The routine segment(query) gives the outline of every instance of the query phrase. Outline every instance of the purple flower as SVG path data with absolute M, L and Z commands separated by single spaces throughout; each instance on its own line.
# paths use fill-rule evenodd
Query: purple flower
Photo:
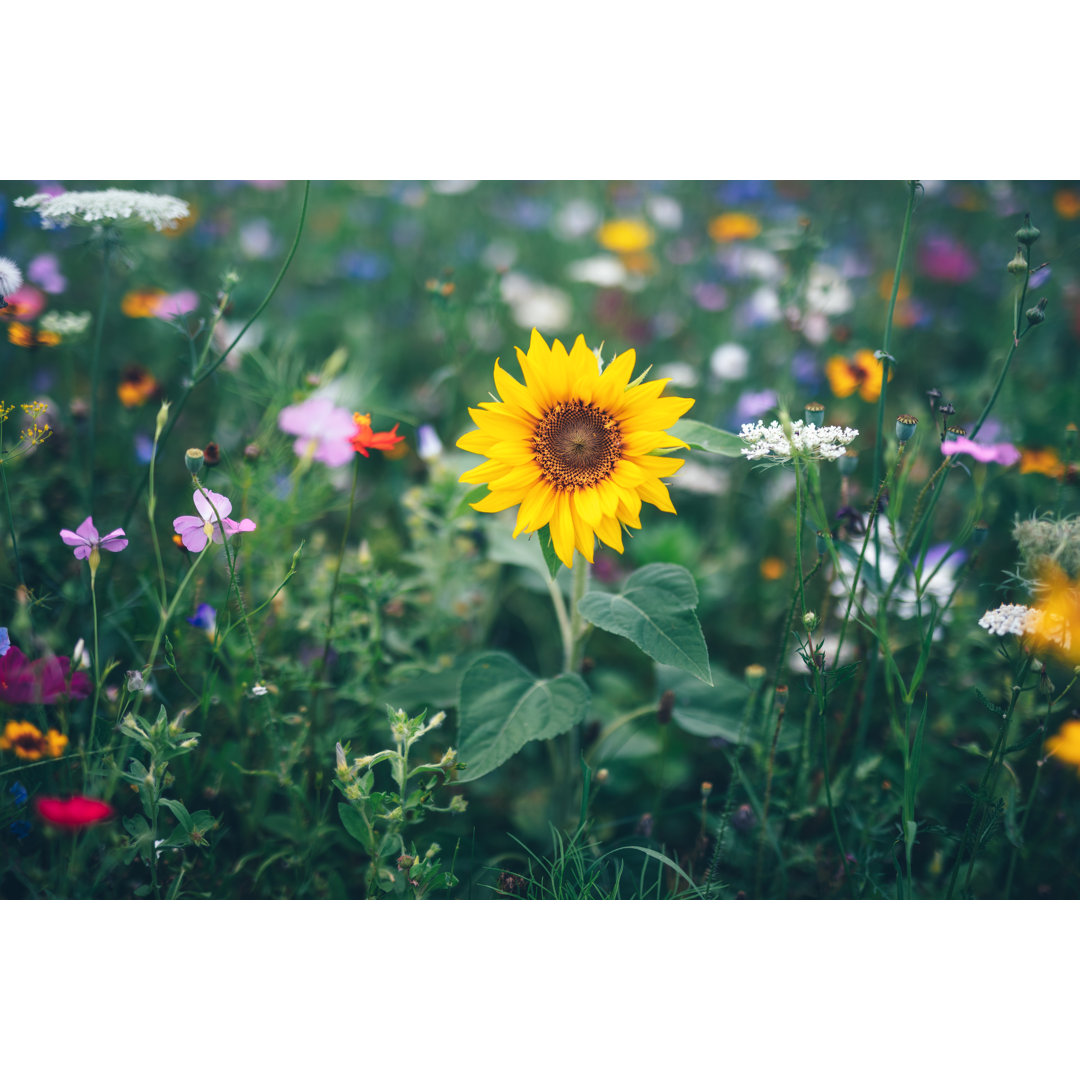
M 193 553 L 201 552 L 211 539 L 216 543 L 222 543 L 223 539 L 218 521 L 219 516 L 228 536 L 243 532 L 256 530 L 256 523 L 246 518 L 238 523 L 228 517 L 232 509 L 231 501 L 227 497 L 206 489 L 206 493 L 197 489 L 193 494 L 193 501 L 199 516 L 185 515 L 175 517 L 172 528 L 180 535 L 185 548 Z
M 982 462 L 992 462 L 1006 466 L 1011 466 L 1020 460 L 1021 454 L 1011 443 L 985 444 L 978 444 L 963 436 L 957 436 L 944 441 L 941 445 L 942 453 L 946 455 L 962 453 L 968 453 L 976 460 Z
M 740 395 L 736 404 L 734 415 L 734 423 L 740 424 L 757 419 L 776 406 L 778 401 L 774 390 L 747 390 Z
M 41 287 L 46 293 L 57 294 L 64 292 L 67 287 L 67 279 L 60 273 L 58 258 L 54 254 L 45 253 L 37 256 L 30 261 L 27 271 L 28 279 Z
M 351 461 L 355 453 L 349 440 L 356 431 L 351 412 L 335 405 L 327 398 L 312 397 L 301 403 L 285 407 L 278 415 L 278 427 L 286 433 L 299 436 L 294 443 L 294 450 L 299 457 L 312 459 L 330 466 L 338 466 Z
M 202 603 L 197 607 L 195 615 L 186 619 L 190 625 L 206 632 L 209 637 L 213 638 L 216 631 L 216 611 L 210 604 Z
M 919 251 L 919 266 L 923 273 L 930 278 L 956 284 L 965 282 L 976 274 L 978 267 L 976 260 L 960 242 L 945 234 L 938 234 L 926 238 Z
M 122 551 L 129 543 L 122 528 L 114 530 L 103 537 L 100 536 L 92 521 L 92 517 L 87 517 L 75 532 L 66 529 L 60 530 L 60 536 L 64 543 L 74 547 L 74 554 L 77 560 L 87 559 L 101 548 L 113 552 Z M 90 559 L 93 564 L 96 559 Z

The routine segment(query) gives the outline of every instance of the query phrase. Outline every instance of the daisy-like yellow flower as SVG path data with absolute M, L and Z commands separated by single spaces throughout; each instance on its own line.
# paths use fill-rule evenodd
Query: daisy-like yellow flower
M 1066 763 L 1080 768 L 1080 721 L 1072 720 L 1066 720 L 1057 734 L 1047 739 L 1045 743 L 1045 748 L 1049 756 L 1053 756 Z
M 708 233 L 713 240 L 719 243 L 729 243 L 734 241 L 755 239 L 762 231 L 761 223 L 754 216 L 740 212 L 725 212 L 711 219 L 708 226 Z
M 62 755 L 68 742 L 67 737 L 57 730 L 50 729 L 44 734 L 32 723 L 20 721 L 8 721 L 0 738 L 0 750 L 12 750 L 18 758 L 30 761 L 36 761 L 46 756 L 56 758 Z
M 1030 633 L 1036 648 L 1052 652 L 1062 660 L 1073 665 L 1080 664 L 1080 581 L 1073 581 L 1057 564 L 1051 564 L 1047 569 L 1041 585 L 1046 598 L 1040 600 Z
M 862 398 L 868 402 L 876 402 L 880 397 L 883 378 L 883 366 L 870 349 L 857 350 L 850 362 L 845 356 L 839 355 L 831 357 L 825 364 L 825 374 L 833 394 L 838 397 L 848 397 L 857 390 Z M 890 370 L 888 381 L 892 380 L 893 374 Z
M 618 219 L 604 223 L 597 231 L 598 242 L 608 250 L 623 255 L 643 252 L 651 246 L 654 240 L 654 232 L 645 222 L 631 219 Z
M 462 483 L 487 484 L 491 492 L 472 507 L 482 512 L 497 512 L 519 505 L 514 536 L 549 526 L 556 555 L 569 568 L 575 549 L 592 563 L 596 538 L 622 553 L 622 526 L 641 528 L 640 509 L 645 501 L 668 513 L 676 513 L 662 478 L 674 474 L 685 462 L 652 451 L 688 446 L 665 431 L 694 404 L 693 398 L 661 397 L 667 378 L 630 385 L 636 354 L 631 349 L 612 359 L 600 373 L 597 358 L 580 335 L 569 352 L 558 339 L 549 346 L 534 328 L 527 354 L 516 350 L 525 381 L 522 385 L 495 362 L 494 377 L 502 401 L 484 402 L 469 412 L 478 429 L 458 439 L 457 447 L 490 459 L 461 476 Z

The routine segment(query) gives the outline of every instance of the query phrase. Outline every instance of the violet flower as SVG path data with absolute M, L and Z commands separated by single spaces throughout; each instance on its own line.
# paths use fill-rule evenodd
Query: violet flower
M 60 536 L 64 543 L 74 547 L 74 555 L 78 560 L 87 559 L 90 569 L 92 586 L 100 561 L 100 548 L 113 552 L 122 551 L 129 543 L 122 528 L 114 530 L 102 538 L 92 522 L 92 517 L 87 517 L 75 532 L 65 529 L 60 531 Z
M 354 453 L 350 440 L 356 429 L 351 412 L 334 404 L 327 398 L 313 397 L 301 403 L 283 408 L 278 417 L 278 426 L 283 432 L 299 436 L 294 443 L 294 450 L 299 457 L 319 461 L 329 466 L 340 466 L 352 460 Z
M 17 647 L 11 646 L 0 659 L 0 701 L 11 704 L 52 704 L 68 698 L 79 699 L 87 697 L 91 689 L 90 680 L 84 672 L 70 672 L 70 659 L 66 657 L 45 657 L 31 662 Z
M 1010 443 L 984 444 L 976 443 L 966 437 L 960 435 L 945 440 L 941 445 L 942 453 L 946 455 L 962 453 L 970 454 L 975 460 L 986 463 L 991 462 L 1006 466 L 1010 466 L 1020 461 L 1021 455 L 1017 448 Z
M 227 497 L 206 489 L 193 492 L 193 501 L 199 516 L 185 515 L 176 517 L 173 522 L 173 528 L 180 536 L 185 548 L 194 553 L 201 552 L 210 540 L 216 543 L 223 543 L 221 527 L 218 523 L 219 515 L 227 535 L 231 536 L 241 532 L 250 532 L 256 530 L 256 524 L 248 517 L 237 523 L 228 516 L 232 509 L 231 501 Z

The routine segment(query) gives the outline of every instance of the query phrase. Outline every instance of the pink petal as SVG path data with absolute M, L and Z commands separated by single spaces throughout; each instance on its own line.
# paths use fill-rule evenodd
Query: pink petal
M 123 528 L 114 530 L 103 537 L 100 541 L 100 546 L 108 551 L 115 552 L 123 550 L 127 546 L 129 541 L 126 537 Z
M 231 502 L 226 496 L 218 494 L 206 489 L 206 495 L 200 490 L 196 490 L 193 496 L 193 500 L 196 508 L 204 522 L 216 522 L 219 515 L 224 520 L 231 512 L 232 506 Z
M 80 525 L 76 531 L 83 539 L 93 544 L 97 544 L 99 540 L 99 534 L 93 523 L 92 517 L 87 517 Z
M 183 515 L 174 518 L 173 523 L 174 531 L 182 534 L 193 529 L 201 529 L 204 523 L 201 518 L 190 515 Z
M 200 552 L 207 546 L 207 538 L 201 522 L 197 527 L 191 528 L 181 532 L 181 538 L 185 548 L 192 552 Z
M 77 534 L 67 529 L 61 529 L 60 536 L 64 543 L 73 546 L 85 546 L 86 540 Z

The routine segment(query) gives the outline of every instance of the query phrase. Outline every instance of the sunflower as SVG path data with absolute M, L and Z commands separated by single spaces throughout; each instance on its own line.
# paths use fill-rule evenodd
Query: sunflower
M 631 349 L 617 356 L 600 372 L 597 358 L 580 335 L 569 353 L 558 339 L 549 346 L 534 328 L 528 354 L 515 350 L 526 382 L 522 385 L 495 363 L 494 378 L 503 401 L 485 402 L 469 413 L 479 429 L 462 436 L 456 446 L 490 459 L 461 476 L 462 483 L 487 484 L 491 492 L 472 507 L 482 512 L 497 512 L 519 505 L 514 536 L 549 526 L 555 552 L 564 565 L 571 566 L 575 548 L 592 563 L 596 538 L 622 553 L 622 525 L 641 528 L 639 513 L 643 500 L 669 513 L 676 513 L 662 479 L 678 471 L 684 461 L 656 455 L 652 451 L 689 446 L 665 431 L 694 404 L 692 398 L 660 397 L 669 379 L 630 384 L 636 354 Z

